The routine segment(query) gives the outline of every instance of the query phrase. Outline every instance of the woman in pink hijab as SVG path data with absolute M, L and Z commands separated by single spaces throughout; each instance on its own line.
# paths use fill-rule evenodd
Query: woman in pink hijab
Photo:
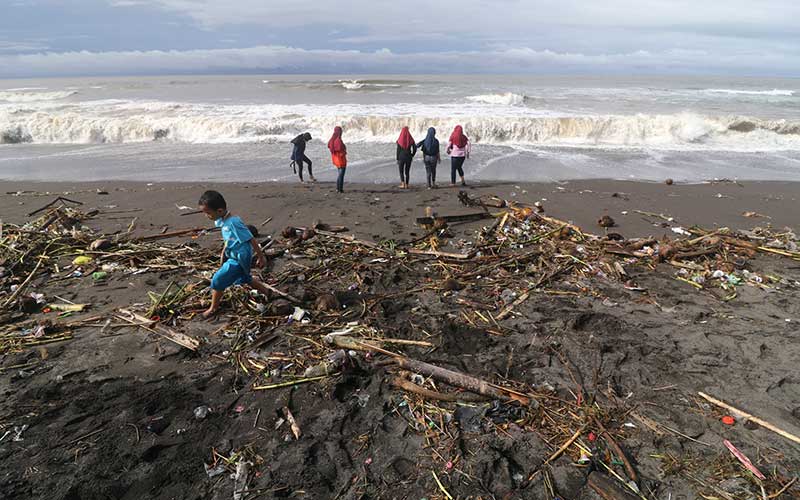
M 347 164 L 346 152 L 346 147 L 341 138 L 343 132 L 341 126 L 336 126 L 332 135 L 328 142 L 328 147 L 331 154 L 333 164 L 337 167 L 338 171 L 337 184 L 337 192 L 343 193 L 343 186 L 345 173 Z
M 397 146 L 396 157 L 398 164 L 401 182 L 399 187 L 403 189 L 408 189 L 411 164 L 417 149 L 416 143 L 411 135 L 408 126 L 402 128 L 399 138 L 396 142 Z
M 451 156 L 451 185 L 455 186 L 456 180 L 456 173 L 459 174 L 462 186 L 466 185 L 464 177 L 463 166 L 464 161 L 469 158 L 471 148 L 471 144 L 467 136 L 463 133 L 463 129 L 461 125 L 457 125 L 451 135 L 448 144 L 446 152 Z

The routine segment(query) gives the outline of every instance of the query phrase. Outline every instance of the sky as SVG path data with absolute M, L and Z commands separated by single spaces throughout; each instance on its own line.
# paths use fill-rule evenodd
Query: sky
M 543 0 L 338 0 L 0 0 L 0 78 L 193 73 L 392 73 L 671 74 L 691 74 L 800 76 L 800 3 L 796 0 L 643 0 L 635 1 Z

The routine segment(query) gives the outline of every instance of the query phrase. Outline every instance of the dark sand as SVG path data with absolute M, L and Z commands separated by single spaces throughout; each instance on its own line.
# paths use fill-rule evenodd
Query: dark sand
M 208 335 L 225 323 L 191 320 L 180 329 L 208 343 L 195 355 L 138 329 L 115 329 L 113 335 L 95 328 L 76 329 L 75 340 L 0 357 L 0 434 L 27 423 L 22 441 L 0 440 L 0 499 L 231 499 L 233 482 L 226 473 L 209 480 L 203 468 L 213 451 L 249 447 L 262 457 L 248 498 L 443 498 L 430 472 L 434 469 L 454 498 L 547 498 L 541 477 L 524 481 L 561 443 L 546 443 L 531 429 L 510 424 L 473 434 L 457 432 L 450 459 L 467 475 L 445 471 L 422 437 L 392 410 L 403 394 L 387 385 L 382 372 L 351 374 L 326 382 L 264 392 L 249 391 L 248 379 L 224 358 L 232 340 Z M 681 464 L 702 463 L 710 470 L 715 464 L 741 471 L 721 443 L 728 438 L 764 472 L 790 477 L 800 471 L 800 446 L 762 428 L 728 427 L 718 421 L 723 412 L 697 403 L 696 391 L 703 391 L 746 410 L 794 434 L 800 436 L 800 262 L 759 255 L 751 268 L 785 277 L 791 285 L 770 292 L 743 285 L 736 299 L 726 303 L 671 278 L 675 269 L 658 267 L 654 272 L 634 268 L 633 276 L 658 305 L 640 302 L 637 294 L 612 283 L 594 284 L 599 296 L 535 294 L 516 309 L 521 314 L 503 322 L 516 333 L 499 337 L 464 324 L 455 298 L 421 291 L 384 310 L 384 320 L 402 331 L 424 328 L 439 348 L 432 353 L 412 347 L 407 354 L 495 381 L 505 378 L 534 385 L 552 384 L 565 399 L 578 384 L 599 397 L 611 388 L 627 406 L 657 422 L 656 431 L 631 418 L 620 442 L 657 498 L 688 499 L 716 493 L 681 474 Z M 137 235 L 211 224 L 200 215 L 182 216 L 176 205 L 192 206 L 207 187 L 222 190 L 233 212 L 277 238 L 285 225 L 306 226 L 316 219 L 349 227 L 356 236 L 373 240 L 409 240 L 424 234 L 413 222 L 430 206 L 442 215 L 473 212 L 459 204 L 454 188 L 401 190 L 391 186 L 347 184 L 345 195 L 334 194 L 332 185 L 234 184 L 229 185 L 116 183 L 41 184 L 0 182 L 0 213 L 4 221 L 17 223 L 59 194 L 104 211 L 87 225 L 106 233 L 125 230 L 135 217 Z M 467 187 L 470 195 L 489 194 L 526 202 L 542 201 L 549 215 L 574 222 L 590 232 L 603 233 L 595 221 L 602 215 L 612 215 L 624 237 L 674 235 L 666 225 L 744 228 L 762 225 L 798 227 L 800 183 L 672 185 L 610 181 L 574 181 L 561 184 L 483 184 Z M 106 286 L 95 286 L 88 277 L 56 284 L 34 283 L 32 290 L 94 305 L 88 316 L 147 301 L 147 290 L 158 291 L 180 274 L 153 272 L 134 276 L 113 276 Z M 585 484 L 587 472 L 564 455 L 553 463 L 552 478 L 561 499 L 599 499 Z M 278 410 L 289 404 L 304 432 L 300 441 L 285 441 L 287 427 L 274 430 Z M 412 289 L 424 272 L 405 271 L 381 291 Z M 480 222 L 455 226 L 456 238 L 473 239 Z M 170 424 L 160 435 L 145 431 L 147 423 L 162 415 Z M 203 403 L 215 410 L 206 420 L 194 420 L 192 410 Z M 571 374 L 551 351 L 557 344 L 573 366 Z M 204 245 L 218 245 L 218 235 L 208 234 L 198 240 Z M 797 483 L 779 498 L 800 498 Z M 742 498 L 734 481 L 725 490 L 731 498 Z M 673 220 L 637 214 L 635 210 L 661 214 Z M 286 259 L 277 259 L 271 272 L 284 268 Z M 31 363 L 23 372 L 6 367 Z M 766 217 L 743 217 L 743 212 L 755 212 Z M 688 438 L 664 431 L 666 425 Z

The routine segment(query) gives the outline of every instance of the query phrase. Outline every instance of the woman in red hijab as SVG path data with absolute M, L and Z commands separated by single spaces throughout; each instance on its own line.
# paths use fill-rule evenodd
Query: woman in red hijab
M 337 168 L 338 172 L 337 183 L 337 192 L 343 193 L 343 186 L 345 173 L 347 164 L 346 151 L 346 147 L 341 138 L 343 132 L 341 126 L 336 126 L 332 135 L 328 142 L 328 147 L 331 153 L 333 163 Z
M 466 185 L 464 177 L 463 166 L 464 161 L 468 158 L 471 150 L 471 144 L 467 136 L 463 133 L 463 129 L 461 125 L 457 125 L 451 135 L 447 147 L 447 152 L 451 157 L 451 184 L 455 187 L 456 179 L 456 172 L 460 177 L 462 186 Z
M 397 147 L 396 157 L 398 164 L 401 181 L 400 188 L 405 189 L 409 189 L 409 182 L 410 170 L 412 161 L 417 149 L 416 143 L 411 135 L 408 126 L 402 128 L 400 135 L 396 143 Z

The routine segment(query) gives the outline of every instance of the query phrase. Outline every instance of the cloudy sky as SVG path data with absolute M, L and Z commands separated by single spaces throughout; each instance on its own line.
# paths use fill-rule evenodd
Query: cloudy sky
M 259 72 L 264 73 L 569 73 L 714 74 L 800 76 L 800 3 L 796 0 L 643 0 L 635 1 L 543 0 L 338 0 L 2 0 L 0 19 L 0 78 L 35 76 Z

